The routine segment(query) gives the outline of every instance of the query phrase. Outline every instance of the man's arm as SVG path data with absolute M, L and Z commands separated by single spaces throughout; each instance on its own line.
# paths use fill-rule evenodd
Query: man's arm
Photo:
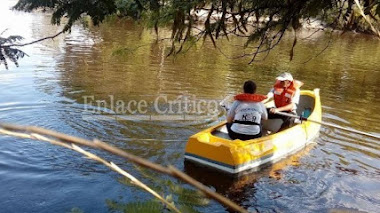
M 262 101 L 261 102 L 265 104 L 267 102 L 273 98 L 274 94 L 273 91 L 274 93 L 274 89 L 273 88 L 268 92 L 267 97 L 267 98 Z
M 268 115 L 265 105 L 263 103 L 259 103 L 261 104 L 262 112 L 263 112 L 261 116 L 262 121 L 263 120 L 267 120 L 268 119 Z
M 234 120 L 236 107 L 237 107 L 239 103 L 238 101 L 234 101 L 232 105 L 227 114 L 227 123 L 232 123 L 233 121 Z

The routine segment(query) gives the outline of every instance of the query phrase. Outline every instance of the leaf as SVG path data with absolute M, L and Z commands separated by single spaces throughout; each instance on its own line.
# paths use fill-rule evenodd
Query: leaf
M 21 36 L 15 35 L 11 36 L 10 36 L 6 38 L 0 37 L 0 45 L 2 45 L 7 43 L 12 44 L 16 42 L 25 39 Z
M 73 207 L 70 212 L 71 213 L 84 213 L 84 211 L 77 207 Z
M 106 200 L 106 203 L 110 209 L 110 210 L 126 212 L 131 213 L 159 213 L 163 212 L 164 208 L 161 204 L 157 202 L 152 200 L 143 202 L 133 202 L 125 204 L 121 204 L 117 202 L 110 200 Z
M 178 208 L 181 212 L 186 213 L 199 213 L 201 212 L 197 210 L 192 206 L 186 205 L 182 205 Z
M 198 190 L 191 189 L 182 187 L 183 186 L 177 185 L 171 185 L 172 192 L 178 195 L 178 203 L 183 204 L 194 206 L 205 206 L 209 204 L 210 202 L 210 200 L 204 196 L 204 194 Z
M 23 39 L 23 36 L 13 35 L 6 38 L 0 37 L 0 65 L 3 64 L 4 64 L 6 69 L 8 69 L 8 65 L 7 60 L 9 60 L 14 63 L 17 67 L 19 66 L 18 61 L 19 59 L 25 57 L 23 56 L 27 56 L 27 54 L 21 50 L 16 48 L 12 48 L 12 44 Z
M 17 35 L 12 35 L 14 36 L 8 36 L 10 37 L 6 38 L 7 42 L 11 43 L 15 43 L 13 42 L 19 41 L 25 39 L 21 36 Z

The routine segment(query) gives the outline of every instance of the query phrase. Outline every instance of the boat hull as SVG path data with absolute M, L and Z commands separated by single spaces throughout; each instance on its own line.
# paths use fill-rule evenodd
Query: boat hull
M 220 170 L 225 172 L 234 174 L 249 170 L 250 171 L 256 171 L 269 164 L 272 164 L 302 149 L 319 134 L 320 125 L 309 121 L 305 121 L 281 132 L 269 135 L 256 139 L 244 141 L 238 140 L 233 140 L 213 134 L 225 126 L 225 121 L 219 124 L 196 134 L 190 137 L 187 143 L 185 151 L 185 159 L 201 164 L 205 166 Z M 305 90 L 301 91 L 301 97 L 306 97 L 313 100 L 313 109 L 309 117 L 310 120 L 321 121 L 321 106 L 318 88 L 313 91 Z

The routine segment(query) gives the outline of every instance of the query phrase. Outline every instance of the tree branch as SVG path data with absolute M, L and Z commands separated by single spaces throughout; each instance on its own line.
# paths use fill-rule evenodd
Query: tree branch
M 113 146 L 107 144 L 99 140 L 95 139 L 91 141 L 78 137 L 72 136 L 38 127 L 32 126 L 22 126 L 6 124 L 0 123 L 1 133 L 6 133 L 3 131 L 10 131 L 14 132 L 13 136 L 19 137 L 24 134 L 38 134 L 44 137 L 52 137 L 58 140 L 59 143 L 68 143 L 77 144 L 89 147 L 106 151 L 113 154 L 124 158 L 129 160 L 134 163 L 139 165 L 156 171 L 162 173 L 173 176 L 186 182 L 197 188 L 209 197 L 232 209 L 232 210 L 245 213 L 249 212 L 232 201 L 215 192 L 189 176 L 171 166 L 165 167 L 158 164 L 153 163 L 143 158 L 139 157 Z M 31 137 L 30 139 L 42 140 L 41 138 Z
M 11 47 L 20 47 L 29 45 L 43 41 L 49 39 L 53 39 L 65 32 L 63 29 L 62 31 L 61 31 L 56 34 L 52 36 L 45 37 L 34 41 L 22 44 L 14 44 L 4 45 L 0 45 L 0 48 Z

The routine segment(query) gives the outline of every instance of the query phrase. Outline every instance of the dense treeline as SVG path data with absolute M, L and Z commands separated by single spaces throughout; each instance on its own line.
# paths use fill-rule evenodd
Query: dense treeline
M 273 0 L 269 1 L 255 0 L 248 1 L 242 0 L 96 0 L 19 0 L 14 8 L 18 10 L 31 11 L 38 9 L 53 11 L 52 24 L 60 24 L 63 18 L 68 18 L 63 31 L 69 31 L 74 23 L 84 15 L 90 16 L 92 21 L 96 25 L 103 21 L 108 15 L 114 15 L 130 17 L 136 20 L 142 20 L 157 31 L 160 26 L 170 26 L 172 30 L 171 38 L 173 42 L 170 54 L 180 53 L 185 42 L 208 38 L 215 44 L 215 40 L 221 37 L 237 36 L 246 38 L 246 46 L 252 51 L 244 56 L 250 56 L 254 60 L 258 54 L 270 51 L 280 42 L 286 32 L 290 29 L 294 32 L 306 24 L 312 25 L 319 29 L 339 29 L 344 31 L 353 30 L 370 33 L 380 36 L 379 29 L 380 0 Z M 294 41 L 290 53 L 291 60 L 293 55 L 293 49 L 297 42 L 296 32 L 294 35 Z M 0 59 L 2 62 L 5 54 L 0 54 Z

